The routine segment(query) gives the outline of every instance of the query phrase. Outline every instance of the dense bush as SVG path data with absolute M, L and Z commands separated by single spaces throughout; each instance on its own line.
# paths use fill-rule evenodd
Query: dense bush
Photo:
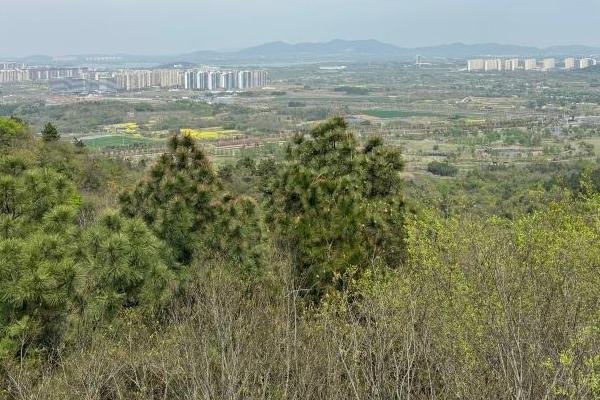
M 342 87 L 337 87 L 333 90 L 336 92 L 342 92 L 348 95 L 366 95 L 369 93 L 369 89 L 362 87 L 344 86 L 340 86 Z
M 502 218 L 444 220 L 430 211 L 409 217 L 407 228 L 409 256 L 403 268 L 394 271 L 374 269 L 356 281 L 362 299 L 338 297 L 316 308 L 304 302 L 285 266 L 285 259 L 272 260 L 281 264 L 275 277 L 247 284 L 221 263 L 199 271 L 187 301 L 171 309 L 168 329 L 146 323 L 133 312 L 124 313 L 109 332 L 94 336 L 92 345 L 82 346 L 62 355 L 61 369 L 33 373 L 25 366 L 6 362 L 7 389 L 51 399 L 102 398 L 272 398 L 341 399 L 354 398 L 479 399 L 550 398 L 596 399 L 600 395 L 598 351 L 600 347 L 598 314 L 600 254 L 597 247 L 599 198 L 558 204 L 538 214 L 510 222 Z
M 428 164 L 427 169 L 432 174 L 440 176 L 451 177 L 456 176 L 458 172 L 458 168 L 446 162 L 433 161 Z
M 27 124 L 16 118 L 4 118 L 0 117 L 0 145 L 7 144 L 12 140 L 22 138 L 26 136 L 28 132 Z

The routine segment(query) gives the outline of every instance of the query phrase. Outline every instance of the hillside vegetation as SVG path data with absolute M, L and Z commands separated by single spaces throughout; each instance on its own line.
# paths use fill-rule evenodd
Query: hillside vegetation
M 598 165 L 585 165 L 565 181 L 558 172 L 541 187 L 533 187 L 516 171 L 488 172 L 502 183 L 486 186 L 473 175 L 449 188 L 445 182 L 419 187 L 402 182 L 404 163 L 399 150 L 374 137 L 360 143 L 342 118 L 334 118 L 289 141 L 283 159 L 245 160 L 216 169 L 197 142 L 188 135 L 171 137 L 165 155 L 146 169 L 111 160 L 65 141 L 34 138 L 24 120 L 0 117 L 0 399 L 600 399 L 600 205 Z M 452 165 L 439 164 L 432 172 L 452 176 Z

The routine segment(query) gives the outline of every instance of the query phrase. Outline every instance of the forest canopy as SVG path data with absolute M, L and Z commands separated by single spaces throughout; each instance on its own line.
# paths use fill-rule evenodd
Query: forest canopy
M 594 399 L 600 396 L 600 203 L 596 165 L 573 166 L 573 171 L 559 170 L 535 190 L 513 169 L 456 176 L 460 196 L 442 181 L 420 189 L 405 180 L 402 152 L 377 137 L 359 139 L 342 118 L 334 118 L 292 138 L 282 159 L 244 160 L 217 168 L 195 140 L 174 135 L 163 155 L 147 168 L 113 160 L 67 142 L 33 137 L 25 121 L 0 117 L 0 399 L 78 399 L 295 398 Z M 483 177 L 505 182 L 485 187 Z

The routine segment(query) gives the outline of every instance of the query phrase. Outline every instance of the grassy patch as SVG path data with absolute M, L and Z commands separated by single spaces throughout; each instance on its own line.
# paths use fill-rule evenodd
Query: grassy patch
M 123 135 L 113 135 L 109 136 L 106 136 L 88 139 L 82 139 L 83 143 L 88 147 L 94 149 L 101 149 L 111 147 L 126 147 L 138 144 L 150 144 L 156 142 L 156 140 L 137 136 Z

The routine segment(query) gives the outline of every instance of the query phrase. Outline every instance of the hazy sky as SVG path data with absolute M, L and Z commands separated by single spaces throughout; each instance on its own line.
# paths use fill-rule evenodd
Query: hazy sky
M 334 38 L 351 39 L 375 39 L 406 47 L 441 44 L 460 41 L 466 43 L 495 42 L 544 46 L 558 44 L 583 44 L 600 46 L 600 0 L 211 0 L 0 0 L 0 56 L 18 56 L 34 54 L 59 55 L 89 53 L 173 54 L 202 49 L 234 49 L 279 40 L 292 42 L 329 40 Z

